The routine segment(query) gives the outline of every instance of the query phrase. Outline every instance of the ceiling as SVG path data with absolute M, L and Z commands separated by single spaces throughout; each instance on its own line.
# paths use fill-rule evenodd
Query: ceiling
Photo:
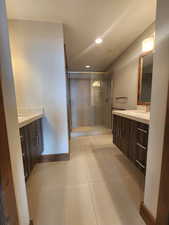
M 156 0 L 87 0 L 12 0 L 6 0 L 7 4 L 7 8 L 8 18 L 13 19 L 23 19 L 54 22 L 61 22 L 64 24 L 65 42 L 67 51 L 69 71 L 84 71 L 88 70 L 97 71 L 105 71 L 112 62 L 150 25 L 154 22 L 155 16 Z M 102 37 L 104 42 L 100 45 L 96 45 L 94 41 L 98 37 Z M 91 69 L 86 69 L 84 65 L 91 65 Z

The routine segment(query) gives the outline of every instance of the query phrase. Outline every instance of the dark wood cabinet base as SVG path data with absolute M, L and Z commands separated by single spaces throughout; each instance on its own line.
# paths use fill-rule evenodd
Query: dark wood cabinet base
M 148 142 L 148 138 L 149 126 L 146 124 L 141 123 L 134 120 L 128 119 L 124 117 L 115 115 L 113 117 L 113 143 L 131 160 L 144 174 L 146 171 L 147 151 Z
M 33 220 L 30 220 L 30 224 L 28 225 L 34 225 L 33 222 Z
M 147 208 L 145 206 L 143 202 L 142 201 L 140 208 L 140 215 L 141 215 L 143 219 L 146 224 L 147 225 L 155 225 L 156 223 L 154 218 Z
M 39 159 L 39 162 L 50 162 L 61 161 L 65 161 L 70 159 L 70 154 L 68 153 L 64 153 L 66 154 L 57 154 L 45 155 L 41 155 Z
M 25 180 L 27 180 L 30 174 L 34 167 L 38 162 L 42 152 L 43 152 L 43 141 L 42 128 L 42 124 L 41 119 L 39 119 L 21 128 L 20 129 L 20 135 L 21 139 L 22 151 L 23 160 L 24 168 Z

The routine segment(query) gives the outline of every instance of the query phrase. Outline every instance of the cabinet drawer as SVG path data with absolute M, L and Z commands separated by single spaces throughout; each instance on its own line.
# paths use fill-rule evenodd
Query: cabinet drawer
M 137 123 L 136 132 L 136 143 L 138 143 L 143 146 L 146 147 L 147 147 L 148 143 L 148 125 L 139 123 Z
M 146 168 L 147 152 L 147 148 L 143 146 L 139 143 L 137 141 L 136 146 L 136 154 L 135 163 L 137 167 L 138 167 L 144 172 Z
M 136 143 L 138 143 L 147 148 L 148 142 L 148 133 L 146 134 L 139 130 L 138 129 L 137 127 L 136 132 Z
M 149 125 L 143 123 L 137 122 L 137 127 L 145 131 L 148 131 L 149 129 Z

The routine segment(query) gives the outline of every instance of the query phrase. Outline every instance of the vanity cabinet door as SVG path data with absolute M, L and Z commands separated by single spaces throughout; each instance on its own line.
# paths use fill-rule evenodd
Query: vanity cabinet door
M 146 168 L 147 153 L 147 149 L 142 147 L 143 146 L 138 144 L 140 143 L 137 143 L 136 146 L 136 158 L 135 163 L 138 168 L 142 171 L 145 172 Z
M 122 135 L 123 137 L 123 129 L 124 131 L 123 127 L 124 125 L 122 117 L 117 116 L 116 115 L 114 119 L 115 123 L 115 127 L 114 136 L 115 134 L 114 145 L 115 143 L 117 147 L 122 151 L 124 151 L 124 145 Z
M 117 135 L 117 120 L 115 115 L 113 115 L 112 120 L 112 125 L 113 125 L 112 129 L 113 139 L 113 143 L 116 143 L 117 141 L 117 137 L 116 139 Z
M 25 179 L 27 179 L 30 173 L 31 169 L 32 162 L 31 157 L 29 146 L 29 142 L 28 131 L 26 127 L 24 127 L 20 129 L 20 134 L 21 144 L 22 150 L 22 154 L 24 169 Z
M 128 137 L 129 142 L 129 146 L 128 155 L 129 159 L 131 159 L 135 164 L 136 156 L 136 122 L 133 120 L 128 120 L 130 121 L 129 128 L 129 139 Z
M 130 129 L 130 120 L 126 119 L 126 118 L 114 115 L 113 126 L 113 142 L 127 157 L 129 154 L 129 145 Z
M 41 120 L 38 120 L 33 122 L 29 125 L 28 126 L 29 137 L 30 149 L 32 161 L 32 169 L 35 165 L 39 160 L 39 158 L 43 150 L 43 146 L 42 129 Z
M 36 120 L 38 121 L 35 121 L 30 124 L 29 124 L 22 128 L 20 128 L 20 134 L 22 149 L 23 162 L 24 166 L 25 179 L 27 179 L 29 176 L 32 170 L 36 164 L 39 160 L 41 154 L 43 150 L 43 146 L 42 127 L 41 120 Z
M 114 115 L 113 118 L 113 143 L 118 147 L 119 147 L 118 143 L 119 144 L 120 129 L 119 124 L 120 126 L 118 116 Z
M 31 170 L 32 170 L 37 161 L 37 138 L 36 129 L 35 122 L 32 123 L 27 126 L 27 127 L 29 135 L 29 140 L 30 152 L 32 161 Z
M 127 156 L 129 155 L 129 135 L 130 125 L 130 121 L 128 119 L 124 118 L 121 117 L 121 138 L 120 142 L 121 144 L 121 148 L 124 154 Z
M 120 117 L 116 116 L 115 120 L 116 118 L 116 133 L 117 131 L 116 138 L 116 144 L 119 149 L 122 150 L 121 146 L 122 148 L 121 137 L 121 132 L 122 122 Z
M 40 119 L 38 120 L 37 120 L 28 125 L 27 127 L 29 134 L 29 140 L 30 150 L 32 161 L 32 169 L 35 165 L 39 160 L 40 156 L 43 151 L 43 141 L 42 124 L 41 119 Z
M 37 136 L 37 144 L 38 158 L 38 160 L 40 156 L 43 151 L 43 140 L 42 125 L 42 120 L 40 119 L 41 120 L 37 120 L 36 122 L 36 126 L 37 132 L 36 130 Z

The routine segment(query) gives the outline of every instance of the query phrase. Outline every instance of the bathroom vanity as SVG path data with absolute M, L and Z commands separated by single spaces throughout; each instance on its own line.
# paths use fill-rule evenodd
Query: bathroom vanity
M 42 126 L 42 119 L 43 115 L 41 114 L 35 114 L 31 116 L 21 117 L 19 118 L 20 136 L 21 139 L 22 153 L 24 168 L 25 180 L 27 180 L 31 172 L 35 165 L 39 160 L 40 156 L 43 151 L 43 145 Z
M 150 108 L 151 100 L 152 79 L 153 61 L 153 52 L 151 51 L 145 53 L 139 57 L 138 69 L 139 73 L 138 78 L 137 106 L 143 107 L 145 110 L 113 110 L 113 122 L 112 120 L 113 128 L 113 142 L 132 162 L 144 173 L 146 172 L 147 150 L 148 142 L 149 126 L 150 116 L 150 112 L 146 112 L 147 109 Z M 123 109 L 128 107 L 128 96 L 121 95 L 120 97 L 115 96 L 114 108 L 118 103 L 118 107 L 120 105 Z M 136 104 L 134 107 L 136 108 Z
M 113 111 L 113 143 L 138 167 L 144 174 L 146 170 L 147 149 L 148 143 L 149 124 L 150 114 L 137 111 L 138 110 L 126 110 L 122 111 L 118 110 L 120 111 Z

